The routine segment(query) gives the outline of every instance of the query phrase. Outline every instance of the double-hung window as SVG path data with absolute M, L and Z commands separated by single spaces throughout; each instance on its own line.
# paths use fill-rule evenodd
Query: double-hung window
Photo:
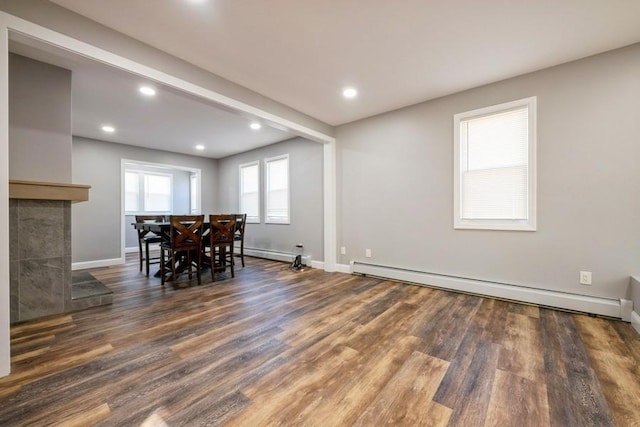
M 151 173 L 143 171 L 127 170 L 125 173 L 125 211 L 127 214 L 146 213 L 155 213 L 159 214 L 170 213 L 172 210 L 172 178 L 171 174 Z
M 284 155 L 272 158 L 265 159 L 265 223 L 271 223 L 290 224 L 290 206 L 289 201 L 290 197 L 289 190 L 289 155 Z
M 454 194 L 454 228 L 469 229 L 524 230 L 533 231 L 536 227 L 535 208 L 536 128 L 536 97 L 519 100 L 454 115 L 455 153 Z
M 260 184 L 259 161 L 239 165 L 239 184 L 240 189 L 239 202 L 240 213 L 247 213 L 247 223 L 260 223 Z

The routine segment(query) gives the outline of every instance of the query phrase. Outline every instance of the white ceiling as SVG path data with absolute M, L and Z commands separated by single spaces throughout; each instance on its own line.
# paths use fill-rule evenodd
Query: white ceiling
M 610 50 L 640 41 L 640 0 L 338 0 L 162 0 L 50 0 L 53 2 L 332 125 L 337 125 L 426 100 Z M 349 102 L 340 96 L 342 87 L 349 84 L 358 87 L 360 96 Z
M 248 118 L 170 88 L 155 84 L 150 84 L 146 79 L 87 59 L 64 50 L 55 48 L 17 34 L 11 34 L 10 51 L 44 62 L 72 70 L 72 135 L 107 141 L 213 158 L 220 158 L 295 137 L 295 135 L 265 125 L 258 131 L 248 128 L 251 122 Z M 151 85 L 158 91 L 154 97 L 145 97 L 137 91 L 141 85 Z M 102 124 L 111 124 L 117 131 L 109 135 L 101 130 Z M 205 145 L 205 149 L 201 151 L 194 149 L 197 144 Z
M 640 41 L 640 0 L 403 0 L 399 1 L 381 0 L 242 0 L 49 0 L 57 4 L 289 106 L 330 125 L 338 125 L 416 103 L 631 44 Z M 219 158 L 288 139 L 296 135 L 264 125 L 258 132 L 248 128 L 249 118 L 167 87 L 155 85 L 159 93 L 150 100 L 136 91 L 146 80 L 13 33 L 10 48 L 14 52 L 73 70 L 73 135 L 176 152 Z M 360 96 L 350 101 L 341 97 L 341 89 L 348 84 L 358 88 Z M 99 127 L 108 122 L 118 129 L 113 135 L 102 132 Z M 193 147 L 201 143 L 207 148 L 200 153 Z

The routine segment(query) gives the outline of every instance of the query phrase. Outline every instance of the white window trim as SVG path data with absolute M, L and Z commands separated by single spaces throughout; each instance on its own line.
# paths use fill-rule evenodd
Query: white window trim
M 169 177 L 170 183 L 170 209 L 166 211 L 148 211 L 146 210 L 130 211 L 125 210 L 125 215 L 162 215 L 171 214 L 173 211 L 173 175 L 159 172 L 152 172 L 130 168 L 125 169 L 125 173 L 136 173 L 139 177 L 139 185 L 138 202 L 144 209 L 144 175 L 151 175 Z
M 242 204 L 243 194 L 243 187 L 242 183 L 243 179 L 242 172 L 243 168 L 247 167 L 256 166 L 258 167 L 258 208 L 258 214 L 257 218 L 247 215 L 247 223 L 251 223 L 258 224 L 261 222 L 261 210 L 260 208 L 261 204 L 260 202 L 262 185 L 261 184 L 260 160 L 256 160 L 251 162 L 240 164 L 238 168 L 239 178 L 238 184 L 239 182 L 238 192 L 239 190 L 238 208 L 240 213 L 244 213 Z
M 190 179 L 190 198 L 189 203 L 190 213 L 193 215 L 201 213 L 201 175 L 199 170 L 195 172 L 191 172 Z M 195 209 L 192 209 L 191 201 L 191 187 L 194 183 L 195 180 L 196 201 L 196 205 Z
M 537 121 L 537 99 L 535 96 L 457 114 L 454 115 L 454 229 L 475 229 L 498 230 L 531 231 L 535 231 L 537 226 L 536 221 L 536 196 L 537 192 L 536 177 L 537 161 L 536 163 Z M 478 117 L 521 107 L 528 107 L 528 220 L 512 220 L 498 219 L 494 220 L 484 219 L 475 219 L 471 220 L 461 218 L 461 200 L 462 193 L 460 175 L 461 170 L 460 163 L 461 148 L 460 131 L 460 124 L 462 120 Z
M 289 225 L 291 222 L 291 182 L 290 165 L 289 154 L 282 155 L 264 159 L 264 202 L 265 224 L 280 224 Z M 287 216 L 286 220 L 275 220 L 268 217 L 268 202 L 269 195 L 268 186 L 269 182 L 268 177 L 268 163 L 275 161 L 281 160 L 283 159 L 287 159 L 287 193 L 288 191 L 287 200 Z

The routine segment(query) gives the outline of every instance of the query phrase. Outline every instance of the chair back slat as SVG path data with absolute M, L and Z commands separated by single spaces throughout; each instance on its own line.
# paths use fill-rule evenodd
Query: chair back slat
M 236 215 L 210 215 L 209 219 L 210 225 L 210 240 L 212 246 L 223 244 L 233 244 L 236 227 Z
M 135 223 L 156 222 L 164 222 L 164 216 L 160 215 L 135 215 Z M 138 238 L 139 240 L 143 239 L 146 235 L 150 233 L 153 235 L 149 230 L 138 229 Z
M 204 220 L 204 215 L 172 215 L 169 217 L 170 227 L 170 245 L 174 250 L 200 248 L 201 242 L 202 231 Z
M 236 228 L 235 230 L 237 234 L 241 235 L 245 234 L 244 233 L 246 222 L 246 218 L 247 214 L 246 213 L 244 214 L 236 214 Z

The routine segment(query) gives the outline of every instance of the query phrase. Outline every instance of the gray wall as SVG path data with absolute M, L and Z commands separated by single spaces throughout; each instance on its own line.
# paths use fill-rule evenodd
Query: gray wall
M 72 205 L 72 262 L 80 262 L 112 259 L 121 257 L 121 159 L 144 161 L 196 168 L 202 170 L 202 212 L 215 212 L 217 196 L 216 178 L 217 174 L 216 160 L 106 142 L 73 137 L 73 182 L 91 185 L 89 201 Z
M 260 168 L 262 192 L 264 196 L 264 159 L 289 153 L 291 222 L 287 225 L 283 224 L 264 224 L 264 198 L 261 199 L 261 210 L 262 222 L 258 224 L 246 224 L 245 248 L 254 248 L 290 252 L 295 244 L 303 243 L 306 256 L 311 254 L 312 260 L 323 261 L 323 145 L 301 138 L 295 138 L 290 140 L 222 159 L 218 160 L 218 187 L 220 212 L 237 212 L 239 208 L 239 165 L 257 160 L 261 161 Z
M 9 54 L 9 179 L 65 183 L 71 183 L 71 72 L 62 68 L 40 62 L 19 55 Z
M 640 271 L 640 166 L 640 43 L 629 47 L 445 97 L 342 126 L 337 129 L 338 159 L 339 246 L 345 245 L 348 253 L 338 260 L 344 264 L 353 259 L 424 271 L 597 296 L 617 298 L 626 295 L 630 275 Z M 538 97 L 537 232 L 453 230 L 453 114 L 534 95 Z M 583 286 L 578 283 L 579 270 L 593 271 L 593 286 Z M 365 259 L 365 248 L 371 248 L 373 257 Z

